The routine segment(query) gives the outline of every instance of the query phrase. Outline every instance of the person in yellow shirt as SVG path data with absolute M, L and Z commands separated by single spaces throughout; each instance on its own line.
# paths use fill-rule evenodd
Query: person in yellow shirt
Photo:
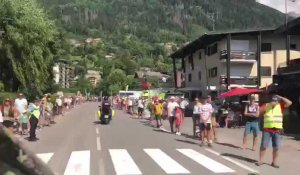
M 163 107 L 162 100 L 155 100 L 154 107 L 155 105 L 154 110 L 155 117 L 157 124 L 157 128 L 161 128 L 162 126 L 161 118 L 162 118 L 163 111 Z

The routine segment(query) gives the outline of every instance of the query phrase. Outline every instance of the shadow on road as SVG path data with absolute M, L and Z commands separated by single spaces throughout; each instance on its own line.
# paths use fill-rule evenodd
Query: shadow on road
M 185 137 L 190 139 L 199 140 L 199 137 L 185 133 L 180 134 Z
M 175 139 L 175 140 L 180 142 L 192 144 L 197 145 L 198 143 L 192 141 L 179 139 Z
M 94 121 L 93 123 L 96 125 L 100 125 L 101 123 L 101 121 Z
M 238 155 L 233 154 L 229 153 L 224 153 L 220 155 L 228 157 L 230 157 L 241 160 L 251 163 L 255 163 L 258 161 L 253 159 L 252 159 Z
M 240 147 L 229 143 L 225 143 L 217 142 L 216 144 L 225 146 L 235 148 L 240 148 Z

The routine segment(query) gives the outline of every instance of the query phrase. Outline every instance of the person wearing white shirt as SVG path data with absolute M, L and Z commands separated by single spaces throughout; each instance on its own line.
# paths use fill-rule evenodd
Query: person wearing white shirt
M 23 93 L 19 93 L 18 97 L 19 98 L 15 99 L 15 106 L 17 111 L 19 115 L 19 119 L 27 110 L 28 103 L 27 101 L 24 97 Z
M 175 97 L 171 97 L 170 100 L 170 101 L 167 106 L 168 113 L 168 117 L 169 119 L 171 131 L 173 133 L 174 131 L 174 127 L 173 129 L 175 118 L 175 111 L 176 107 L 180 107 L 179 106 L 177 102 L 175 102 Z
M 211 118 L 213 111 L 212 105 L 209 103 L 207 103 L 207 96 L 203 96 L 201 99 L 202 104 L 200 108 L 200 124 L 201 140 L 201 146 L 203 146 L 205 141 L 205 137 L 209 141 L 208 146 L 212 146 L 211 133 Z

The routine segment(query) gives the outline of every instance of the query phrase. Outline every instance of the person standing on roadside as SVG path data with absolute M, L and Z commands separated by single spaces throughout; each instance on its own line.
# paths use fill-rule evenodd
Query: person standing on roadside
M 36 135 L 36 131 L 39 119 L 41 113 L 39 107 L 39 100 L 37 97 L 34 101 L 34 104 L 31 105 L 29 109 L 30 115 L 30 120 L 29 118 L 30 126 L 30 132 L 29 141 L 35 141 L 37 140 Z
M 247 138 L 250 133 L 253 132 L 253 145 L 252 150 L 255 151 L 256 146 L 258 139 L 258 135 L 260 131 L 259 126 L 259 106 L 256 102 L 255 104 L 255 98 L 256 97 L 252 96 L 250 98 L 250 103 L 246 105 L 244 113 L 244 115 L 246 118 L 245 133 L 244 131 L 243 143 L 241 147 L 241 149 L 245 149 L 247 145 Z
M 186 107 L 190 104 L 189 103 L 184 97 L 181 97 L 180 107 L 182 111 L 183 115 L 184 118 L 184 116 Z
M 154 110 L 155 118 L 157 126 L 157 128 L 161 128 L 162 126 L 161 118 L 162 118 L 163 111 L 163 107 L 162 100 L 160 100 L 156 99 L 154 103 Z
M 174 133 L 174 127 L 175 115 L 175 111 L 176 107 L 179 107 L 178 103 L 175 101 L 175 97 L 172 96 L 170 99 L 170 101 L 169 101 L 167 106 L 168 114 L 169 121 L 170 125 L 171 133 Z
M 201 131 L 199 130 L 201 129 L 197 129 L 198 126 L 199 128 L 200 124 L 200 109 L 202 104 L 200 102 L 198 98 L 195 98 L 195 100 L 193 110 L 193 131 L 194 136 Z
M 19 115 L 15 118 L 19 121 L 20 124 L 20 121 L 23 115 L 26 114 L 28 106 L 28 101 L 24 98 L 24 94 L 20 92 L 18 95 L 18 97 L 19 98 L 15 99 L 15 104 L 16 110 L 18 114 Z
M 201 142 L 200 146 L 204 146 L 205 142 L 205 139 L 207 139 L 208 143 L 209 148 L 210 147 L 212 146 L 211 131 L 211 118 L 213 111 L 212 105 L 208 103 L 207 102 L 208 97 L 204 95 L 203 97 L 202 95 L 201 102 L 202 104 L 200 108 L 200 126 L 201 138 Z
M 138 118 L 141 119 L 139 118 L 143 119 L 143 115 L 145 106 L 144 101 L 142 97 L 140 97 L 140 99 L 138 101 Z
M 207 103 L 211 104 L 211 105 L 213 109 L 212 115 L 211 117 L 212 133 L 211 131 L 212 136 L 211 136 L 214 141 L 217 142 L 217 135 L 216 128 L 218 127 L 217 118 L 216 120 L 218 109 L 217 105 L 213 102 L 211 96 L 209 95 L 208 94 Z
M 292 104 L 292 102 L 286 98 L 282 97 L 278 95 L 273 95 L 270 103 L 265 104 L 261 106 L 260 111 L 260 112 L 264 114 L 263 130 L 263 134 L 261 144 L 260 152 L 259 157 L 259 161 L 255 165 L 259 166 L 263 165 L 263 160 L 265 156 L 266 150 L 269 144 L 270 140 L 272 140 L 273 152 L 273 157 L 271 165 L 275 168 L 279 168 L 278 161 L 277 163 L 278 157 L 278 153 L 280 138 L 280 133 L 282 132 L 283 128 L 283 112 L 284 108 L 289 108 Z

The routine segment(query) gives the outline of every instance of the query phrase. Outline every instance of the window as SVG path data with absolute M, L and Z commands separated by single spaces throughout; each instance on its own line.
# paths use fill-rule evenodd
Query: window
M 270 43 L 262 43 L 261 46 L 261 51 L 264 52 L 268 52 L 272 51 L 272 44 Z
M 199 71 L 198 74 L 198 79 L 201 80 L 201 71 Z
M 190 74 L 192 73 L 188 74 L 188 81 L 191 82 L 192 80 L 192 74 Z
M 218 72 L 217 71 L 217 67 L 215 67 L 210 69 L 209 70 L 209 77 L 217 77 Z
M 271 76 L 271 67 L 269 66 L 262 66 L 261 69 L 261 76 Z
M 297 45 L 295 44 L 290 44 L 290 50 L 297 50 Z
M 194 70 L 194 63 L 193 58 L 193 54 L 191 54 L 188 59 L 191 66 L 191 69 Z
M 205 51 L 206 53 L 206 55 L 210 56 L 218 52 L 218 44 L 216 43 L 212 45 L 207 47 Z
M 199 51 L 199 60 L 203 59 L 202 58 L 202 53 L 203 52 Z

